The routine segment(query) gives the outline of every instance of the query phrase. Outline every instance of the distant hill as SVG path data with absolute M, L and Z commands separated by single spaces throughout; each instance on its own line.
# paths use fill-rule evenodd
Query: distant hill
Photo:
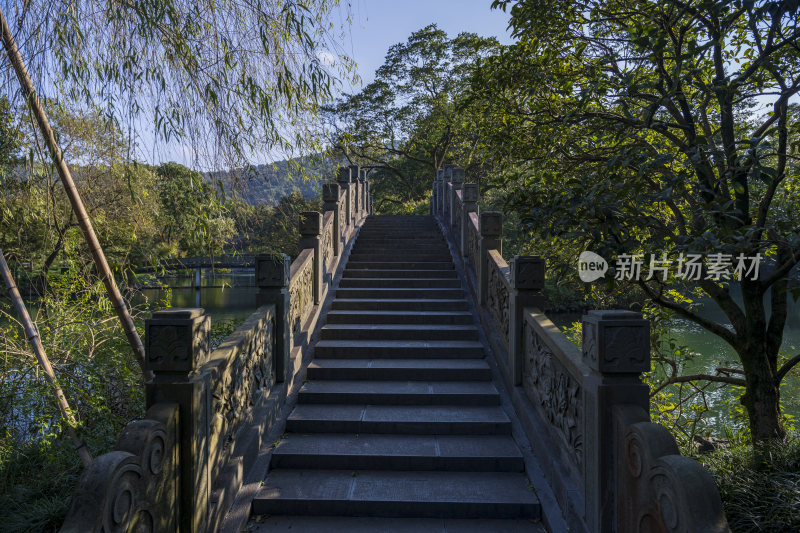
M 271 164 L 254 166 L 248 169 L 238 169 L 208 173 L 207 177 L 220 184 L 226 196 L 230 197 L 234 196 L 253 205 L 261 204 L 276 205 L 282 197 L 286 196 L 297 190 L 307 199 L 315 198 L 320 194 L 321 184 L 333 177 L 337 163 L 330 159 L 311 156 L 307 157 L 280 161 Z

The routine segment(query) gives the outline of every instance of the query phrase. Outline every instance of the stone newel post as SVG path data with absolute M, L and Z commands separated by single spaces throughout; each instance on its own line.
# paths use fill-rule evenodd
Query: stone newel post
M 436 214 L 441 215 L 444 207 L 442 200 L 442 183 L 444 183 L 444 169 L 440 169 L 436 171 L 436 179 L 433 183 L 433 214 L 436 215 Z
M 277 382 L 283 382 L 287 376 L 292 346 L 292 340 L 290 317 L 290 297 L 289 288 L 291 259 L 287 254 L 279 253 L 275 254 L 261 254 L 256 256 L 256 283 L 259 289 L 256 296 L 257 306 L 275 304 L 275 345 L 273 365 Z
M 469 257 L 469 251 L 468 246 L 469 236 L 470 213 L 478 211 L 477 200 L 478 202 L 478 184 L 472 183 L 468 183 L 463 185 L 463 210 L 461 224 L 460 247 L 463 257 Z
M 208 526 L 210 490 L 209 447 L 210 436 L 211 394 L 208 374 L 198 371 L 208 361 L 210 348 L 210 319 L 201 308 L 172 308 L 154 313 L 152 318 L 145 320 L 145 344 L 147 369 L 153 372 L 154 378 L 146 384 L 146 403 L 148 408 L 158 403 L 172 402 L 179 404 L 180 476 L 180 503 L 181 531 L 204 532 Z
M 343 227 L 344 232 L 348 237 L 353 229 L 348 227 L 352 225 L 352 193 L 350 185 L 350 167 L 345 167 L 338 170 L 337 178 L 340 188 L 345 191 L 345 219 Z
M 516 255 L 509 261 L 511 290 L 509 296 L 509 337 L 508 342 L 511 365 L 512 382 L 516 385 L 522 384 L 522 374 L 524 363 L 523 331 L 524 309 L 528 307 L 543 307 L 544 299 L 542 292 L 545 276 L 545 261 L 539 256 Z
M 443 181 L 441 185 L 441 194 L 443 202 L 442 216 L 446 220 L 448 219 L 449 213 L 452 208 L 452 204 L 450 202 L 450 183 L 452 180 L 454 164 L 445 164 L 443 170 Z
M 340 188 L 338 184 L 334 183 L 327 183 L 322 186 L 323 206 L 324 212 L 333 211 L 333 252 L 334 256 L 340 255 L 341 239 L 341 229 L 339 217 L 339 200 Z
M 365 183 L 365 203 L 367 211 L 366 212 L 367 215 L 372 215 L 372 197 L 370 192 L 371 186 L 368 178 Z
M 315 211 L 305 211 L 300 214 L 300 219 L 299 228 L 301 236 L 299 246 L 300 250 L 311 248 L 313 249 L 313 285 L 314 305 L 320 304 L 322 285 L 322 253 L 321 246 L 322 214 Z
M 623 470 L 623 465 L 616 464 L 623 459 L 614 456 L 616 447 L 612 413 L 615 406 L 624 404 L 639 407 L 649 413 L 649 387 L 641 382 L 640 374 L 650 370 L 650 322 L 636 312 L 616 310 L 591 311 L 583 317 L 582 342 L 583 361 L 590 369 L 590 374 L 584 378 L 584 396 L 585 422 L 584 435 L 586 452 L 584 470 L 585 494 L 585 508 L 587 524 L 592 531 L 616 531 L 615 505 L 615 474 Z
M 351 202 L 351 215 L 353 218 L 353 226 L 359 220 L 360 205 L 359 198 L 360 194 L 359 179 L 359 165 L 350 165 L 350 180 Z
M 450 228 L 454 228 L 457 214 L 455 208 L 457 197 L 457 191 L 462 189 L 465 179 L 464 169 L 456 167 L 452 169 L 452 184 L 451 197 L 449 201 L 450 208 L 451 206 L 449 217 Z
M 502 253 L 502 242 L 501 238 L 502 230 L 502 213 L 489 211 L 480 214 L 479 223 L 480 238 L 479 249 L 479 262 L 477 276 L 479 288 L 478 292 L 479 296 L 479 304 L 485 305 L 487 300 L 488 276 L 488 251 L 492 249 L 496 249 Z
M 360 211 L 360 218 L 367 216 L 367 211 L 366 202 L 367 198 L 366 191 L 367 187 L 366 174 L 366 170 L 359 170 L 359 183 L 360 197 L 359 201 Z

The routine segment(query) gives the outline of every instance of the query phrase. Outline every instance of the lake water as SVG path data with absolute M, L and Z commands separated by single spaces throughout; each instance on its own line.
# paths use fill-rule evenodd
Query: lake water
M 256 310 L 256 292 L 254 272 L 250 270 L 234 271 L 229 273 L 212 275 L 206 271 L 202 280 L 203 287 L 198 290 L 193 287 L 194 279 L 187 277 L 166 278 L 161 281 L 171 288 L 171 307 L 202 307 L 211 318 L 212 324 L 219 320 L 227 320 L 242 321 Z M 158 288 L 144 288 L 131 300 L 135 304 L 140 303 L 146 298 L 151 300 L 164 298 L 165 290 Z

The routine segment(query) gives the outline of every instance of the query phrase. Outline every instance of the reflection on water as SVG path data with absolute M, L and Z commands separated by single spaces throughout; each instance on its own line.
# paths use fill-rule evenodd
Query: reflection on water
M 193 288 L 194 282 L 193 278 L 166 278 L 161 281 L 171 288 L 172 297 L 170 303 L 172 307 L 202 307 L 211 318 L 212 322 L 230 319 L 241 321 L 254 312 L 256 308 L 255 297 L 256 291 L 253 269 L 213 275 L 209 272 L 205 272 L 202 281 L 202 287 L 198 290 Z M 131 299 L 134 304 L 141 303 L 146 299 L 152 301 L 164 298 L 165 291 L 159 288 L 144 288 Z

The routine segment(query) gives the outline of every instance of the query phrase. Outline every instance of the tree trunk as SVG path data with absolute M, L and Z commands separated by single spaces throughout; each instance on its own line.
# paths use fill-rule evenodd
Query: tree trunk
M 763 343 L 753 342 L 748 342 L 739 353 L 745 373 L 746 391 L 741 398 L 741 402 L 747 411 L 753 444 L 767 441 L 785 438 L 785 431 L 783 427 L 781 413 L 779 384 L 776 384 L 774 375 L 768 362 L 768 356 L 765 352 Z
M 112 273 L 108 265 L 82 201 L 56 141 L 48 119 L 41 105 L 4 15 L 0 9 L 0 30 L 5 51 L 18 77 L 22 91 L 36 119 L 58 173 L 91 253 L 98 273 L 104 283 L 109 297 L 115 309 L 132 350 L 142 370 L 145 379 L 149 378 L 145 365 L 145 355 L 143 346 L 123 298 L 117 287 Z
M 79 439 L 75 430 L 77 423 L 72 410 L 61 387 L 58 382 L 51 364 L 42 344 L 38 331 L 32 321 L 25 305 L 20 295 L 1 249 L 0 250 L 0 271 L 24 328 L 26 336 L 33 349 L 38 362 L 45 372 L 46 379 L 53 389 L 59 410 L 66 424 L 66 431 L 72 441 L 84 467 L 86 468 L 92 463 L 92 457 L 84 442 Z

